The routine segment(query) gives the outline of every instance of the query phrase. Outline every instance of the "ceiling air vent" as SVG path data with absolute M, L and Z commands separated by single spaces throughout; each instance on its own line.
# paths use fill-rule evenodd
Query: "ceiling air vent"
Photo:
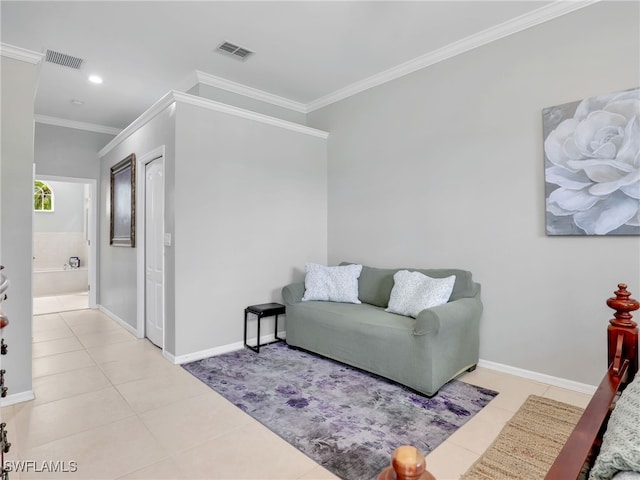
M 224 42 L 218 46 L 216 51 L 232 56 L 240 60 L 244 60 L 254 53 L 246 48 L 243 48 L 229 42 Z
M 80 69 L 84 61 L 82 58 L 75 57 L 62 53 L 51 50 L 47 50 L 45 60 L 48 62 L 53 63 L 67 67 L 75 69 Z

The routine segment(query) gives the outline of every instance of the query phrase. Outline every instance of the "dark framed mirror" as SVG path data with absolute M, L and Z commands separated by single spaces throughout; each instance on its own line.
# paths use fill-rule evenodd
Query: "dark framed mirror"
M 135 154 L 132 153 L 124 159 L 111 167 L 110 184 L 110 245 L 114 246 L 135 247 L 135 159 Z

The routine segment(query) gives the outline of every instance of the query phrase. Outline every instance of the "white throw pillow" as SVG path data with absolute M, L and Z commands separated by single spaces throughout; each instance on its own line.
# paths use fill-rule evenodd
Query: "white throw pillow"
M 350 303 L 361 303 L 358 297 L 358 279 L 362 270 L 362 265 L 357 265 L 335 266 L 331 267 L 310 263 L 306 263 L 305 291 L 302 301 L 317 300 Z
M 417 317 L 420 312 L 424 309 L 447 303 L 452 293 L 456 278 L 455 275 L 443 278 L 431 278 L 419 272 L 411 272 L 407 270 L 400 270 L 394 274 L 394 285 L 391 292 L 388 307 L 385 311 L 413 317 Z

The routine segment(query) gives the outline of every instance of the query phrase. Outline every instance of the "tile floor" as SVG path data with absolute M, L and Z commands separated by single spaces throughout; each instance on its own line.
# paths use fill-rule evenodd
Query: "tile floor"
M 57 466 L 70 469 L 72 461 L 77 463 L 76 473 L 12 472 L 11 480 L 36 478 L 83 479 L 336 479 L 331 474 L 183 370 L 164 359 L 159 349 L 147 341 L 137 339 L 99 311 L 86 309 L 34 316 L 33 325 L 33 388 L 36 400 L 2 408 L 2 421 L 6 422 L 12 447 L 5 461 L 36 461 L 42 470 L 43 461 L 64 461 Z M 485 449 L 529 394 L 537 394 L 584 406 L 589 396 L 485 369 L 480 368 L 463 376 L 461 380 L 500 391 L 500 395 L 427 457 L 428 469 L 440 480 L 457 479 Z
M 38 297 L 33 299 L 33 311 L 34 315 L 61 312 L 82 309 L 86 309 L 89 307 L 88 300 L 88 292 L 82 292 L 82 293 L 52 296 Z

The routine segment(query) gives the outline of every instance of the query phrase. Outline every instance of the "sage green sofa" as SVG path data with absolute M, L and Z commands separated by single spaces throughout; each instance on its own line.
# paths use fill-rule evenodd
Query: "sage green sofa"
M 381 376 L 402 384 L 428 396 L 434 396 L 441 386 L 464 371 L 474 369 L 479 359 L 479 323 L 483 307 L 480 298 L 480 284 L 473 282 L 471 272 L 457 269 L 383 269 L 364 266 L 358 281 L 359 304 L 322 301 L 301 301 L 305 291 L 304 282 L 287 285 L 282 291 L 283 301 L 286 307 L 286 340 L 288 345 L 310 351 Z M 399 270 L 418 271 L 434 279 L 456 275 L 454 287 L 448 303 L 423 310 L 416 318 L 385 312 L 394 283 L 393 274 Z

